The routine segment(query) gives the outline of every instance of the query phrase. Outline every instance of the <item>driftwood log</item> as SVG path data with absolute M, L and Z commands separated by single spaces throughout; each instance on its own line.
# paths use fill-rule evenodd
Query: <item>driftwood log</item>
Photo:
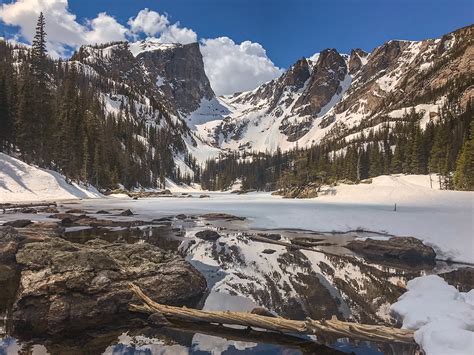
M 414 344 L 414 340 L 413 331 L 404 329 L 375 325 L 370 325 L 341 321 L 334 318 L 330 320 L 316 320 L 308 319 L 304 321 L 296 320 L 291 320 L 279 317 L 270 317 L 244 312 L 216 311 L 206 311 L 165 305 L 155 302 L 151 299 L 136 285 L 130 283 L 130 288 L 137 297 L 144 304 L 140 305 L 132 304 L 129 306 L 130 310 L 147 314 L 158 314 L 168 321 L 226 325 L 235 325 L 260 329 L 287 334 L 297 334 L 331 336 L 337 338 L 348 338 L 360 340 L 386 343 L 388 342 Z
M 54 202 L 47 202 L 43 203 L 30 203 L 20 204 L 6 203 L 0 204 L 0 210 L 2 210 L 4 215 L 7 211 L 14 211 L 19 210 L 24 208 L 45 207 L 55 207 L 58 205 Z

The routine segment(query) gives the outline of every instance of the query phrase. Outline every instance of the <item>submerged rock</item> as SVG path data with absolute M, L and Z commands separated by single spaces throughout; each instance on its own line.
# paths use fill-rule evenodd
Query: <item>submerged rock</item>
M 121 216 L 131 216 L 135 214 L 129 209 L 126 210 L 120 213 Z
M 412 262 L 417 262 L 434 263 L 436 255 L 432 247 L 426 245 L 421 241 L 412 237 L 393 237 L 387 240 L 376 240 L 369 238 L 365 240 L 353 240 L 346 245 L 347 248 L 363 256 L 374 259 L 391 259 L 389 260 L 397 259 L 401 261 Z
M 210 213 L 202 215 L 201 214 L 201 218 L 208 220 L 245 220 L 245 217 L 240 217 L 225 213 Z
M 2 225 L 4 226 L 8 226 L 16 228 L 23 228 L 33 223 L 31 220 L 27 219 L 19 219 L 21 220 L 17 220 L 6 222 Z
M 208 241 L 215 241 L 221 237 L 216 231 L 210 230 L 205 230 L 197 232 L 195 236 L 200 239 L 202 239 Z
M 199 302 L 207 287 L 204 277 L 191 265 L 179 256 L 146 243 L 135 244 L 111 243 L 96 239 L 83 244 L 72 243 L 60 238 L 48 238 L 44 241 L 27 244 L 16 252 L 16 261 L 21 270 L 20 285 L 12 311 L 15 331 L 19 333 L 41 336 L 77 332 L 126 321 L 130 316 L 127 306 L 135 300 L 128 286 L 130 282 L 134 283 L 157 302 L 173 305 L 194 307 Z

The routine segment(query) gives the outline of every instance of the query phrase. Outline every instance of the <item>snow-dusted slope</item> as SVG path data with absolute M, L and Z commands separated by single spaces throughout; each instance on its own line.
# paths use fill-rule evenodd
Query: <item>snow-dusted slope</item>
M 309 58 L 301 58 L 280 77 L 251 91 L 220 98 L 230 112 L 219 121 L 215 118 L 198 122 L 192 128 L 211 144 L 224 149 L 265 152 L 272 152 L 279 148 L 284 151 L 297 147 L 308 147 L 324 139 L 352 141 L 363 131 L 367 134 L 370 130 L 377 131 L 382 123 L 394 124 L 413 109 L 422 116 L 419 124 L 423 129 L 430 119 L 437 120 L 439 108 L 444 104 L 448 81 L 474 73 L 470 59 L 474 54 L 472 39 L 474 26 L 470 26 L 436 39 L 417 41 L 392 40 L 376 48 L 369 54 L 359 49 L 353 50 L 350 55 L 338 53 L 335 49 L 327 49 Z M 467 88 L 460 96 L 461 105 L 466 105 L 473 89 Z
M 90 187 L 81 186 L 75 183 L 69 184 L 62 175 L 53 171 L 38 168 L 27 164 L 17 159 L 0 152 L 0 203 L 11 202 L 28 202 L 48 200 L 74 199 L 83 198 L 95 198 L 101 196 L 94 188 Z

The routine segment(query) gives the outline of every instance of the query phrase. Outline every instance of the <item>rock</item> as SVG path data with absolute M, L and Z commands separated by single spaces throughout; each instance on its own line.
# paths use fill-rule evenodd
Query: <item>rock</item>
M 171 324 L 163 314 L 157 312 L 152 314 L 148 317 L 148 321 L 153 325 L 157 327 L 161 327 L 171 325 Z
M 36 214 L 39 212 L 34 208 L 23 208 L 19 210 L 20 213 L 29 214 Z
M 434 263 L 436 255 L 433 248 L 424 244 L 418 239 L 411 237 L 393 237 L 387 240 L 376 240 L 368 238 L 365 240 L 353 240 L 346 245 L 347 248 L 365 257 L 375 259 L 395 259 L 407 262 L 419 262 Z
M 73 224 L 74 224 L 74 220 L 68 217 L 61 219 L 61 225 L 65 226 L 69 226 Z
M 271 317 L 276 318 L 276 316 L 272 313 L 266 309 L 262 307 L 256 307 L 252 309 L 250 313 L 252 314 L 256 314 L 257 315 Z
M 15 261 L 15 257 L 16 253 L 19 248 L 20 244 L 25 238 L 20 235 L 13 227 L 9 226 L 2 226 L 0 229 L 0 263 L 13 262 Z
M 208 220 L 223 220 L 221 219 L 230 220 L 245 220 L 245 218 L 243 217 L 239 217 L 232 215 L 224 213 L 209 213 L 207 214 L 201 215 L 201 218 Z
M 204 194 L 203 194 L 198 197 L 200 198 L 210 198 L 210 195 Z
M 281 240 L 281 236 L 280 234 L 272 233 L 268 234 L 264 233 L 259 233 L 258 236 L 259 236 L 276 241 Z
M 202 239 L 208 241 L 215 241 L 221 237 L 216 231 L 210 230 L 204 230 L 196 233 L 195 236 L 200 239 Z
M 73 222 L 75 222 L 79 220 L 88 217 L 85 215 L 78 215 L 67 213 L 57 213 L 49 216 L 48 218 L 60 219 L 61 220 L 68 219 Z
M 14 332 L 40 336 L 79 332 L 121 322 L 126 322 L 133 315 L 128 312 L 129 303 L 137 302 L 128 287 L 128 282 L 133 282 L 157 302 L 171 305 L 195 307 L 203 295 L 207 287 L 204 277 L 192 266 L 179 256 L 146 243 L 134 244 L 113 244 L 97 239 L 81 244 L 72 243 L 60 238 L 48 238 L 44 241 L 27 244 L 16 253 L 16 260 L 21 270 L 20 285 L 12 311 Z
M 105 210 L 100 210 L 95 213 L 97 214 L 109 214 L 111 213 Z
M 166 190 L 162 191 L 162 194 L 167 195 L 172 195 L 172 192 L 168 189 L 164 189 Z
M 264 249 L 262 252 L 262 253 L 267 254 L 272 254 L 276 252 L 276 250 L 272 249 Z
M 19 220 L 12 221 L 6 222 L 2 225 L 4 226 L 8 226 L 16 228 L 23 228 L 33 223 L 31 220 L 25 219 L 21 219 Z
M 135 214 L 129 209 L 126 210 L 119 214 L 122 216 L 131 216 Z
M 177 218 L 175 219 L 183 220 L 187 218 L 187 216 L 183 214 L 179 214 L 175 216 Z
M 449 284 L 455 286 L 459 291 L 464 292 L 468 292 L 474 288 L 474 268 L 470 267 L 460 267 L 462 268 L 445 273 L 439 274 L 439 276 L 446 280 Z
M 86 214 L 87 212 L 83 210 L 79 209 L 71 209 L 69 210 L 68 210 L 64 213 L 77 214 Z

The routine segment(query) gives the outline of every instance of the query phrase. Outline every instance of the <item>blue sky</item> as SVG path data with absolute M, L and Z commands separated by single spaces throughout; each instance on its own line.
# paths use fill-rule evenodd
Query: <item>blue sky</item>
M 70 9 L 81 17 L 93 17 L 97 12 L 105 11 L 124 23 L 134 14 L 146 7 L 161 13 L 168 13 L 171 21 L 180 21 L 182 25 L 193 29 L 200 38 L 213 38 L 226 35 L 236 42 L 248 40 L 262 44 L 275 64 L 281 67 L 288 67 L 303 55 L 307 56 L 326 48 L 335 48 L 346 53 L 355 47 L 370 50 L 390 39 L 409 39 L 414 40 L 437 37 L 458 28 L 474 23 L 474 0 L 296 0 L 290 1 L 272 0 L 103 0 L 82 0 L 69 2 Z
M 461 27 L 474 23 L 474 0 L 252 0 L 0 0 L 0 33 L 21 42 L 30 42 L 33 37 L 36 18 L 41 10 L 45 13 L 47 25 L 49 54 L 56 57 L 68 57 L 72 51 L 82 45 L 123 40 L 136 40 L 148 37 L 163 43 L 171 42 L 184 44 L 199 41 L 206 72 L 213 88 L 217 94 L 228 94 L 238 91 L 250 90 L 262 83 L 281 75 L 282 71 L 303 56 L 310 56 L 326 48 L 335 48 L 342 53 L 349 53 L 352 48 L 361 48 L 368 51 L 391 39 L 417 40 L 437 37 Z

